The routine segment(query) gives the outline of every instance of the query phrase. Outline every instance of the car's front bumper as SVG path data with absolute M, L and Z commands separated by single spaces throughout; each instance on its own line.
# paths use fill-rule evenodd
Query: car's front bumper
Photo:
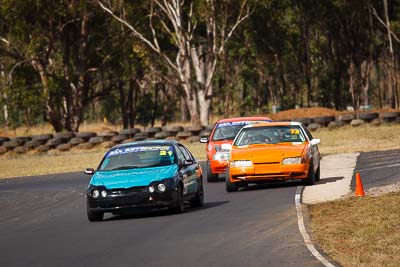
M 104 198 L 100 197 L 95 199 L 87 195 L 87 208 L 92 211 L 96 211 L 116 213 L 131 209 L 148 208 L 150 209 L 155 208 L 169 207 L 174 205 L 176 202 L 176 191 L 172 189 L 162 193 L 156 192 L 152 193 L 146 192 L 138 192 L 132 193 L 125 195 L 111 195 Z
M 306 179 L 308 176 L 309 164 L 292 164 L 288 165 L 276 164 L 255 164 L 251 167 L 231 167 L 229 170 L 229 178 L 231 182 L 257 182 L 280 181 L 291 180 Z

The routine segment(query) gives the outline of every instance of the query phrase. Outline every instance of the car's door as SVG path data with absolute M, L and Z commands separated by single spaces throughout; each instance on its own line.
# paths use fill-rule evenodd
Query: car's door
M 190 152 L 184 145 L 180 144 L 177 144 L 178 148 L 182 153 L 184 155 L 185 163 L 182 169 L 184 171 L 186 183 L 184 193 L 188 194 L 189 195 L 195 194 L 199 189 L 200 183 L 201 183 L 200 170 L 199 164 Z

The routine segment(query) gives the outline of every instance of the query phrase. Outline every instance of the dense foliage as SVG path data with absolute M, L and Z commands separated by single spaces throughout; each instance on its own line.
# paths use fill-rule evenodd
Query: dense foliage
M 307 0 L 212 0 L 190 1 L 169 0 L 133 1 L 114 0 L 109 1 L 67 0 L 2 0 L 0 4 L 0 122 L 7 126 L 32 125 L 46 121 L 52 124 L 55 131 L 70 130 L 77 131 L 83 120 L 102 119 L 122 123 L 125 128 L 134 127 L 136 123 L 151 125 L 158 119 L 164 124 L 176 120 L 190 120 L 195 124 L 208 124 L 211 116 L 222 116 L 264 114 L 279 109 L 315 106 L 331 107 L 340 110 L 390 107 L 399 109 L 398 78 L 400 22 L 400 3 L 395 0 L 323 0 L 319 1 Z

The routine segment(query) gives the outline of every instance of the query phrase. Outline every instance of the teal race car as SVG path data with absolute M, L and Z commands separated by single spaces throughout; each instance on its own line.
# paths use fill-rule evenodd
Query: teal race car
M 151 209 L 165 207 L 177 213 L 183 213 L 185 209 L 185 202 L 188 201 L 192 207 L 202 206 L 204 202 L 203 180 L 201 166 L 190 151 L 181 143 L 171 140 L 153 140 L 147 141 L 134 142 L 115 146 L 107 152 L 96 170 L 89 168 L 85 169 L 85 173 L 92 176 L 86 191 L 87 205 L 87 216 L 89 221 L 102 221 L 105 213 L 120 214 L 134 209 L 145 208 Z

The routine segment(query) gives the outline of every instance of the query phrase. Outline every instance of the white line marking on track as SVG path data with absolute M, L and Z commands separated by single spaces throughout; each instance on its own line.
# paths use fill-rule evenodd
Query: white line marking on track
M 304 218 L 302 212 L 301 199 L 303 188 L 303 186 L 298 186 L 296 191 L 295 198 L 295 204 L 297 213 L 298 225 L 300 232 L 302 235 L 305 243 L 308 249 L 312 254 L 315 257 L 325 266 L 330 267 L 335 267 L 335 266 L 319 253 L 312 243 L 311 239 L 306 230 L 304 223 Z

